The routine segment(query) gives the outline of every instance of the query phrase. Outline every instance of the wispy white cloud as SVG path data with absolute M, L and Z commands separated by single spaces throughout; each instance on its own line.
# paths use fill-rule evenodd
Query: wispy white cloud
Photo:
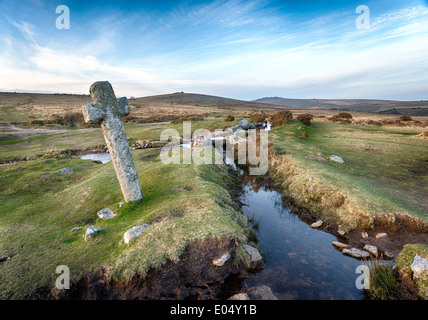
M 264 2 L 231 0 L 233 1 L 217 1 L 190 7 L 183 4 L 161 16 L 169 24 L 144 25 L 132 34 L 136 42 L 130 42 L 126 33 L 134 28 L 138 22 L 138 15 L 128 18 L 113 14 L 98 19 L 96 23 L 84 26 L 90 30 L 84 39 L 61 40 L 60 44 L 46 40 L 46 36 L 31 22 L 8 18 L 7 22 L 24 36 L 18 40 L 5 33 L 0 39 L 4 45 L 0 52 L 0 89 L 7 90 L 17 89 L 65 92 L 87 92 L 90 83 L 97 80 L 111 80 L 118 94 L 137 96 L 177 91 L 194 91 L 250 99 L 268 95 L 282 95 L 306 97 L 359 97 L 392 98 L 413 96 L 416 100 L 423 91 L 422 85 L 428 81 L 428 43 L 425 39 L 428 31 L 428 9 L 424 7 L 412 7 L 389 11 L 372 18 L 372 28 L 368 30 L 356 30 L 354 20 L 355 12 L 332 12 L 296 25 L 288 24 L 274 8 L 266 6 Z M 136 37 L 141 32 L 141 38 Z
M 5 16 L 6 20 L 13 26 L 19 30 L 27 39 L 34 43 L 35 43 L 35 39 L 36 33 L 34 30 L 35 29 L 34 25 L 24 21 L 20 23 L 16 22 L 15 20 Z

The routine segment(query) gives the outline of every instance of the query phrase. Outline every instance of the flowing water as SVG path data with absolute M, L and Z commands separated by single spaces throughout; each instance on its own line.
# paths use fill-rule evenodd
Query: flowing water
M 283 204 L 280 193 L 258 182 L 246 172 L 241 172 L 241 178 L 244 185 L 244 192 L 240 199 L 244 204 L 242 211 L 257 226 L 256 233 L 259 240 L 258 245 L 267 258 L 263 270 L 253 275 L 250 279 L 240 280 L 237 288 L 236 280 L 230 280 L 235 291 L 239 291 L 239 286 L 246 288 L 261 285 L 268 285 L 279 299 L 309 299 L 313 300 L 322 299 L 330 299 L 341 300 L 362 298 L 362 290 L 357 289 L 355 282 L 360 273 L 356 273 L 356 268 L 363 262 L 343 255 L 332 246 L 332 241 L 338 241 L 336 237 L 323 231 L 314 229 L 302 221 Z

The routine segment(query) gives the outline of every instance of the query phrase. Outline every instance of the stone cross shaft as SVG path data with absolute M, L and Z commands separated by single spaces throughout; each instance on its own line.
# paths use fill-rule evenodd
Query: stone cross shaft
M 126 97 L 117 99 L 111 85 L 108 81 L 94 82 L 90 88 L 90 92 L 93 103 L 82 106 L 83 115 L 86 122 L 96 123 L 100 123 L 107 146 L 110 153 L 112 162 L 126 202 L 139 200 L 143 198 L 143 195 L 137 172 L 133 160 L 124 128 L 121 118 L 130 113 L 128 102 Z

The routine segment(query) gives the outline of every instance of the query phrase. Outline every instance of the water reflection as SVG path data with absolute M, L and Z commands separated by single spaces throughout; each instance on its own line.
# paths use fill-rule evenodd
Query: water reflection
M 313 229 L 298 218 L 295 214 L 291 213 L 289 208 L 283 206 L 281 194 L 257 182 L 257 178 L 244 173 L 241 177 L 244 184 L 244 191 L 241 200 L 244 205 L 242 211 L 250 218 L 259 222 L 257 234 L 259 240 L 258 245 L 267 258 L 264 269 L 249 279 L 243 281 L 242 286 L 247 287 L 259 285 L 266 285 L 270 287 L 275 295 L 280 299 L 362 299 L 361 290 L 356 289 L 355 282 L 359 274 L 355 273 L 356 267 L 362 264 L 362 262 L 346 256 L 339 252 L 331 245 L 332 241 L 337 241 L 336 237 L 323 231 Z
M 110 160 L 111 162 L 111 157 L 109 153 L 99 153 L 95 154 L 89 154 L 83 155 L 79 158 L 89 160 L 98 161 L 102 162 L 104 164 L 109 162 Z

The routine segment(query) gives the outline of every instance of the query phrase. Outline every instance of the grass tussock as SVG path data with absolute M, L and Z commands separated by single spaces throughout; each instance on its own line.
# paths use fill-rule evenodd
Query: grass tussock
M 378 261 L 374 261 L 368 264 L 370 279 L 369 281 L 370 285 L 369 289 L 364 290 L 364 298 L 368 300 L 418 300 L 419 298 L 412 289 L 405 283 L 400 281 L 398 276 L 391 266 L 385 263 L 381 263 Z

